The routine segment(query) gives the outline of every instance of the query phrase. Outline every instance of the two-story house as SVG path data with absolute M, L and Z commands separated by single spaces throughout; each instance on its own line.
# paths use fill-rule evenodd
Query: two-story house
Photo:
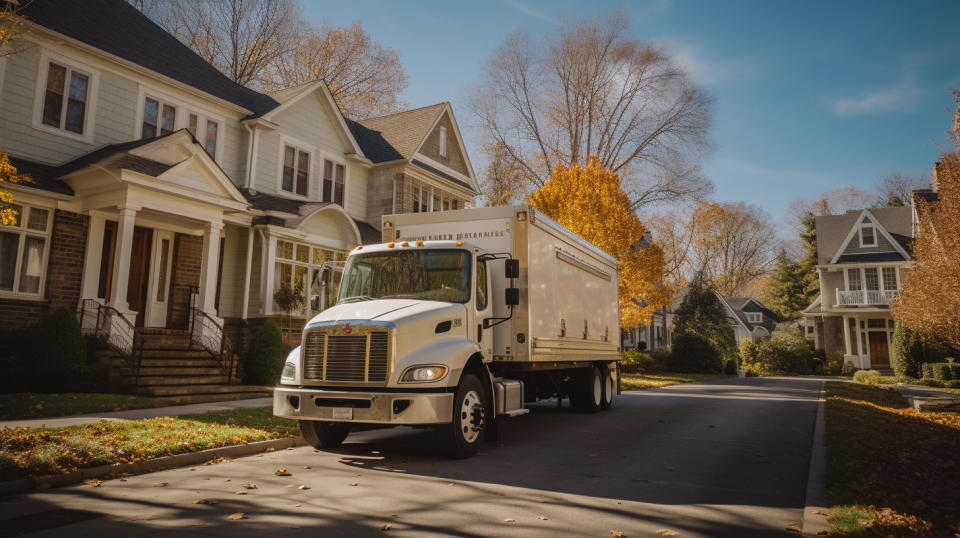
M 13 226 L 0 226 L 0 328 L 32 324 L 57 307 L 95 311 L 94 320 L 109 308 L 118 332 L 126 319 L 134 332 L 185 331 L 199 315 L 205 326 L 220 326 L 242 339 L 244 331 L 280 314 L 273 293 L 284 284 L 302 284 L 308 297 L 315 291 L 323 262 L 342 258 L 357 245 L 380 241 L 380 216 L 391 213 L 454 210 L 471 203 L 479 188 L 452 110 L 448 102 L 359 122 L 344 117 L 322 80 L 266 95 L 236 84 L 123 0 L 32 0 L 20 12 L 31 21 L 14 54 L 0 58 L 0 152 L 8 153 L 17 169 L 33 176 L 35 183 L 11 186 L 21 216 Z M 320 306 L 309 299 L 295 316 L 306 317 Z
M 820 295 L 803 313 L 807 326 L 808 335 L 818 349 L 823 349 L 829 354 L 842 349 L 845 361 L 857 368 L 889 368 L 892 351 L 892 336 L 895 325 L 888 305 L 900 288 L 906 272 L 912 264 L 910 241 L 912 237 L 912 209 L 908 206 L 847 211 L 843 214 L 816 217 L 816 230 Z

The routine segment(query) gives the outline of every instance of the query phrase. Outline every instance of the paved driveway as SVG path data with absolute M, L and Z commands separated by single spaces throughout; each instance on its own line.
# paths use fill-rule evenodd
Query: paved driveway
M 469 460 L 446 460 L 429 447 L 430 431 L 402 428 L 354 433 L 338 453 L 320 453 L 305 447 L 211 465 L 178 469 L 105 482 L 99 487 L 84 485 L 0 500 L 0 527 L 9 533 L 34 532 L 51 536 L 127 536 L 196 534 L 253 536 L 274 535 L 316 535 L 606 536 L 617 530 L 628 536 L 667 535 L 694 536 L 730 536 L 791 534 L 785 527 L 800 522 L 818 397 L 823 382 L 810 379 L 732 379 L 622 394 L 612 410 L 588 416 L 545 404 L 505 425 L 503 445 L 488 443 L 479 455 Z M 291 471 L 291 478 L 273 475 L 279 467 Z M 228 515 L 242 512 L 246 519 L 230 520 Z M 217 504 L 194 504 L 199 499 L 211 499 Z M 243 483 L 256 483 L 256 489 L 243 489 Z

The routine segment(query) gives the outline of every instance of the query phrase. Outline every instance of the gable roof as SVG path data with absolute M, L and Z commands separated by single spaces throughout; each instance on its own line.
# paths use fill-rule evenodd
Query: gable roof
M 18 173 L 27 174 L 33 179 L 33 183 L 22 183 L 18 185 L 24 187 L 42 190 L 59 194 L 72 196 L 74 192 L 67 184 L 58 180 L 57 167 L 43 164 L 12 156 L 10 156 L 10 162 L 16 169 Z
M 245 109 L 254 114 L 261 114 L 278 106 L 278 102 L 271 97 L 238 84 L 223 74 L 166 31 L 124 0 L 32 0 L 23 4 L 21 13 L 36 24 L 183 83 Z
M 740 321 L 747 327 L 752 329 L 759 326 L 771 331 L 777 326 L 775 324 L 783 320 L 778 315 L 769 309 L 759 301 L 753 298 L 745 297 L 740 298 L 736 297 L 723 297 L 723 299 L 730 307 Z M 761 312 L 763 322 L 757 323 L 750 322 L 747 318 L 746 312 Z
M 275 116 L 305 97 L 319 91 L 333 114 L 335 122 L 340 128 L 347 142 L 352 148 L 354 153 L 361 157 L 365 157 L 365 152 L 359 144 L 339 106 L 324 80 L 318 79 L 308 83 L 299 85 L 274 92 L 270 95 L 275 96 L 280 103 L 280 105 L 259 116 L 266 120 L 272 120 Z
M 290 199 L 285 197 L 258 192 L 252 193 L 246 189 L 240 189 L 253 208 L 263 211 L 272 211 L 300 215 L 304 206 L 309 205 L 319 207 L 329 204 Z M 363 245 L 381 243 L 381 232 L 375 226 L 355 218 L 351 217 L 358 230 Z
M 420 108 L 349 123 L 367 158 L 376 163 L 400 159 L 411 159 L 448 105 L 444 102 Z
M 904 240 L 904 236 L 899 235 L 899 240 L 889 233 L 883 223 L 874 214 L 875 210 L 863 209 L 858 213 L 845 238 L 830 260 L 830 264 L 843 263 L 838 260 L 844 255 L 847 248 L 854 237 L 858 235 L 858 231 L 865 218 L 869 218 L 870 222 L 874 227 L 876 231 L 886 238 L 894 248 L 903 258 L 894 261 L 910 260 L 911 257 L 905 245 L 909 242 Z M 909 212 L 909 208 L 905 207 L 901 208 L 897 208 Z M 904 241 L 903 245 L 900 241 Z

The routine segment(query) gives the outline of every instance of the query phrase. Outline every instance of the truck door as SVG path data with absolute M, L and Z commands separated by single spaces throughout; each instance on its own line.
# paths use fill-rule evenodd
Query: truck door
M 487 262 L 482 260 L 478 260 L 476 266 L 475 306 L 476 310 L 476 314 L 474 318 L 476 326 L 476 340 L 482 352 L 485 361 L 491 361 L 493 353 L 493 332 L 492 328 L 485 328 L 484 320 L 492 316 L 492 301 L 490 300 L 488 270 Z

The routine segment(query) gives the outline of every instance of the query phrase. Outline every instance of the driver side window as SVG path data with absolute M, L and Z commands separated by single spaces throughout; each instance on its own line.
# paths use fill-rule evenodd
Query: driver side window
M 482 261 L 477 263 L 477 273 L 476 284 L 477 288 L 476 293 L 476 307 L 478 311 L 484 311 L 487 307 L 487 279 L 486 262 Z

